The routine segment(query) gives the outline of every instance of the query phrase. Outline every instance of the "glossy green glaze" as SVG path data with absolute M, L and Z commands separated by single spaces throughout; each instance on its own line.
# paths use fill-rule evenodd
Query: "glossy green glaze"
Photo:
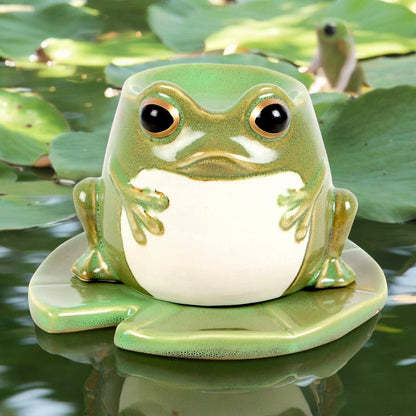
M 82 280 L 119 281 L 143 293 L 168 301 L 206 306 L 242 304 L 272 299 L 295 292 L 307 286 L 320 288 L 346 286 L 354 281 L 355 273 L 340 257 L 357 208 L 357 200 L 350 192 L 333 188 L 327 158 L 319 128 L 308 93 L 303 85 L 291 77 L 263 68 L 232 65 L 206 64 L 188 64 L 156 68 L 133 75 L 124 85 L 110 137 L 101 178 L 88 178 L 78 184 L 74 191 L 75 205 L 89 242 L 89 249 L 74 263 L 73 270 Z M 228 279 L 229 274 L 221 275 L 226 260 L 204 248 L 207 240 L 214 249 L 217 242 L 224 241 L 231 247 L 245 235 L 229 235 L 220 227 L 214 237 L 201 234 L 199 226 L 219 222 L 212 215 L 211 210 L 220 217 L 227 204 L 234 203 L 238 206 L 253 205 L 247 213 L 235 212 L 235 217 L 241 216 L 240 228 L 257 222 L 265 207 L 255 201 L 265 193 L 262 189 L 247 186 L 255 180 L 262 184 L 269 178 L 285 178 L 297 177 L 301 185 L 291 179 L 279 189 L 266 185 L 267 192 L 274 199 L 273 208 L 276 212 L 268 224 L 252 228 L 255 234 L 246 236 L 259 249 L 260 257 L 249 261 L 248 266 L 256 262 L 263 267 L 262 248 L 269 249 L 269 244 L 261 228 L 275 227 L 278 239 L 291 238 L 295 248 L 304 244 L 304 251 L 294 263 L 295 272 L 282 273 L 281 269 L 292 255 L 284 255 L 268 275 L 275 274 L 277 279 L 288 280 L 281 288 L 250 296 L 253 278 L 261 288 L 263 277 L 244 275 L 245 266 L 238 265 L 251 251 L 250 246 L 229 267 L 236 282 L 206 297 L 200 295 Z M 165 289 L 162 281 L 156 289 L 141 277 L 142 270 L 133 270 L 126 253 L 136 243 L 135 253 L 140 254 L 151 241 L 165 241 L 175 228 L 177 237 L 166 252 L 150 249 L 143 259 L 154 258 L 153 264 L 165 262 L 177 284 Z M 143 126 L 142 114 L 149 100 L 164 103 L 178 123 L 168 133 L 161 136 L 155 135 Z M 288 122 L 278 134 L 266 135 L 257 128 L 256 115 L 270 101 L 281 103 Z M 163 221 L 177 206 L 175 189 L 182 188 L 182 183 L 190 188 L 185 197 L 205 219 L 192 218 L 186 213 L 177 215 L 182 219 L 167 223 Z M 207 266 L 196 264 L 189 266 L 193 256 L 188 249 L 211 258 L 212 278 L 201 283 L 191 277 Z M 146 183 L 140 186 L 134 184 L 155 173 L 179 185 L 156 187 Z M 176 249 L 183 259 L 169 267 L 167 258 L 185 239 L 189 240 L 184 250 Z M 212 193 L 213 197 L 199 207 L 197 202 L 203 198 L 195 194 L 195 184 Z M 239 199 L 226 201 L 217 195 L 231 195 L 242 183 L 247 189 L 240 191 Z M 181 237 L 181 222 L 197 225 L 185 237 Z M 134 241 L 128 244 L 123 229 L 123 214 Z M 146 278 L 152 282 L 158 282 L 159 274 L 151 271 Z M 191 285 L 196 294 L 182 297 L 179 288 L 185 293 Z M 276 253 L 287 246 L 281 241 L 275 248 Z M 187 276 L 180 281 L 179 271 Z M 278 206 L 284 213 L 277 214 Z
M 332 18 L 323 21 L 317 28 L 318 50 L 309 68 L 309 72 L 316 72 L 318 68 L 322 67 L 326 77 L 333 88 L 339 91 L 345 91 L 359 94 L 364 83 L 364 72 L 356 57 L 354 39 L 343 20 Z
M 52 253 L 39 268 L 32 279 L 29 288 L 29 298 L 31 314 L 36 324 L 45 331 L 54 333 L 79 331 L 119 324 L 115 336 L 115 342 L 120 348 L 160 355 L 210 359 L 242 359 L 275 356 L 305 350 L 337 339 L 369 319 L 379 311 L 385 302 L 387 289 L 383 273 L 377 264 L 362 250 L 349 242 L 342 255 L 357 272 L 356 283 L 345 288 L 316 291 L 301 291 L 290 296 L 254 305 L 214 308 L 185 306 L 157 300 L 141 294 L 125 285 L 104 283 L 90 284 L 74 278 L 69 269 L 73 261 L 85 250 L 87 243 L 84 235 L 79 235 L 66 242 Z
M 258 360 L 210 362 L 159 357 L 127 352 L 114 347 L 110 331 L 97 331 L 79 334 L 51 335 L 37 329 L 36 336 L 41 347 L 52 354 L 58 354 L 76 362 L 91 363 L 94 369 L 84 385 L 88 393 L 87 406 L 91 415 L 132 415 L 163 416 L 179 414 L 183 416 L 194 415 L 196 408 L 199 416 L 216 414 L 221 416 L 230 415 L 252 416 L 277 415 L 281 416 L 318 414 L 311 409 L 319 408 L 323 415 L 336 415 L 344 400 L 342 379 L 336 374 L 360 349 L 372 333 L 378 318 L 374 318 L 341 339 L 311 350 L 289 356 Z M 96 413 L 89 409 L 104 409 Z

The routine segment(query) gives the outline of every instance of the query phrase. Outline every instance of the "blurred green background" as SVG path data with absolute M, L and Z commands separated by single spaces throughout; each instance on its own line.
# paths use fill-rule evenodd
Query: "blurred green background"
M 357 55 L 363 66 L 369 88 L 358 98 L 334 91 L 311 94 L 327 150 L 335 185 L 352 190 L 359 199 L 360 209 L 350 238 L 368 251 L 382 266 L 388 278 L 389 299 L 370 341 L 338 374 L 344 388 L 337 396 L 339 415 L 414 415 L 416 386 L 414 380 L 415 356 L 416 230 L 416 138 L 416 2 L 411 0 L 387 1 L 365 0 L 290 0 L 238 0 L 234 2 L 199 0 L 89 0 L 22 0 L 16 3 L 0 0 L 0 231 L 2 337 L 0 371 L 0 413 L 5 416 L 48 415 L 114 414 L 95 396 L 107 367 L 100 362 L 96 375 L 91 367 L 49 354 L 39 347 L 27 307 L 27 284 L 35 269 L 51 250 L 66 239 L 80 231 L 72 203 L 72 185 L 86 176 L 99 176 L 107 140 L 122 83 L 131 74 L 154 66 L 182 62 L 207 62 L 236 63 L 262 66 L 289 74 L 310 87 L 314 78 L 299 71 L 299 67 L 308 65 L 314 56 L 317 44 L 314 28 L 325 17 L 338 17 L 346 21 L 355 38 Z M 311 414 L 332 415 L 318 406 Z M 317 395 L 322 382 L 313 392 Z

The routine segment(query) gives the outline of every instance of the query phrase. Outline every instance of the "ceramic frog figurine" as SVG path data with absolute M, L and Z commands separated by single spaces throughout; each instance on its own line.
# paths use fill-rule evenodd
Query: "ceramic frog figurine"
M 365 82 L 363 70 L 356 57 L 354 42 L 354 38 L 343 21 L 336 19 L 327 19 L 316 29 L 318 41 L 318 49 L 314 58 L 310 66 L 308 67 L 307 72 L 316 73 L 319 68 L 322 67 L 326 77 L 330 83 L 331 87 L 338 91 L 345 91 L 353 93 L 360 93 L 362 87 Z
M 124 85 L 110 136 L 101 177 L 83 179 L 74 189 L 75 206 L 89 242 L 89 249 L 73 266 L 74 273 L 84 281 L 118 281 L 158 299 L 185 304 L 208 306 L 245 304 L 277 298 L 307 287 L 323 288 L 349 285 L 355 278 L 355 273 L 340 257 L 357 209 L 357 200 L 350 191 L 333 187 L 327 158 L 319 128 L 307 90 L 293 78 L 264 68 L 232 65 L 208 64 L 170 65 L 142 72 L 129 78 Z

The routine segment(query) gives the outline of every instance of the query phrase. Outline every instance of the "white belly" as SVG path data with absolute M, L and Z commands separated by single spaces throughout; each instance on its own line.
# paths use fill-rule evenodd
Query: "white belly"
M 232 305 L 263 301 L 281 296 L 293 281 L 301 266 L 305 253 L 309 235 L 301 243 L 295 240 L 295 227 L 285 232 L 279 226 L 280 218 L 287 208 L 278 206 L 277 201 L 278 194 L 286 194 L 289 188 L 300 189 L 304 184 L 298 173 L 284 172 L 274 175 L 229 181 L 196 181 L 187 177 L 158 170 L 144 170 L 130 182 L 134 187 L 154 189 L 164 193 L 169 199 L 170 205 L 163 213 L 153 214 L 163 222 L 165 231 L 161 237 L 147 233 L 147 245 L 139 245 L 134 239 L 124 209 L 121 216 L 121 234 L 127 262 L 138 283 L 156 298 L 173 302 L 197 305 Z

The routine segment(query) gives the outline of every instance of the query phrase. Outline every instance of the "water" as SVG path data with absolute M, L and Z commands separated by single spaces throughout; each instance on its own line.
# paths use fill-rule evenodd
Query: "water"
M 72 220 L 52 227 L 0 233 L 0 305 L 1 309 L 0 414 L 5 416 L 140 415 L 152 416 L 207 415 L 325 415 L 408 416 L 416 414 L 415 392 L 416 346 L 415 322 L 416 284 L 416 223 L 390 225 L 357 220 L 350 237 L 373 256 L 386 272 L 389 288 L 389 297 L 385 307 L 379 316 L 340 340 L 314 350 L 290 356 L 246 362 L 224 363 L 169 359 L 127 352 L 115 348 L 112 342 L 113 328 L 76 334 L 49 335 L 34 327 L 28 310 L 27 289 L 30 278 L 41 261 L 57 246 L 80 231 L 79 222 Z

